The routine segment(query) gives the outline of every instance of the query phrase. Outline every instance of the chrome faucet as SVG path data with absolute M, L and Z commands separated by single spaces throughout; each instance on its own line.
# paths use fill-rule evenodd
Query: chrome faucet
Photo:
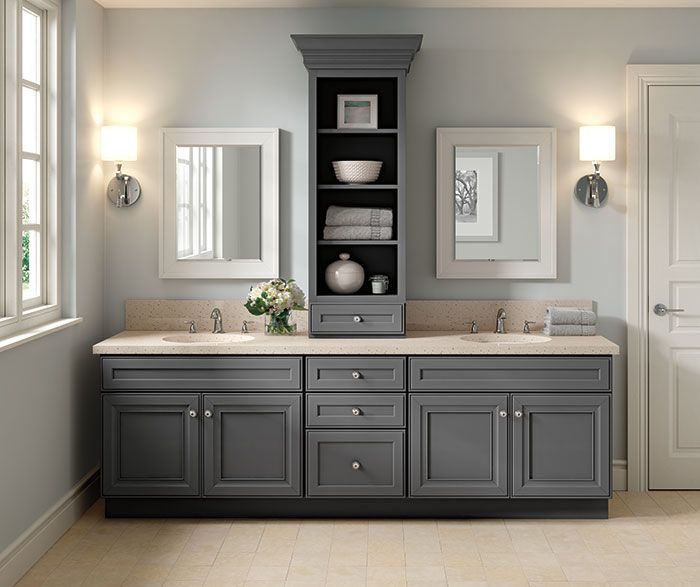
M 495 333 L 500 334 L 505 334 L 505 325 L 506 313 L 504 309 L 500 308 L 497 313 L 496 322 L 496 326 Z
M 214 320 L 213 333 L 223 333 L 223 329 L 222 316 L 221 312 L 219 308 L 214 308 L 211 313 L 210 318 Z

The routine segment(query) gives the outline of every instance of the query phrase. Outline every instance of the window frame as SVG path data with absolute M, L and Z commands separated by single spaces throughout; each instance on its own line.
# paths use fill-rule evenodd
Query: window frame
M 62 319 L 60 293 L 61 289 L 60 272 L 61 247 L 60 232 L 60 153 L 59 149 L 60 77 L 60 4 L 55 0 L 5 0 L 0 24 L 5 32 L 5 44 L 1 50 L 6 73 L 2 82 L 1 115 L 4 120 L 0 170 L 3 189 L 0 193 L 0 215 L 3 245 L 0 268 L 0 339 Z M 22 15 L 25 7 L 41 16 L 41 70 L 40 74 L 42 127 L 40 140 L 42 192 L 41 217 L 41 287 L 40 302 L 26 307 L 23 300 L 21 272 L 22 248 L 22 161 L 22 91 L 24 84 L 22 77 Z

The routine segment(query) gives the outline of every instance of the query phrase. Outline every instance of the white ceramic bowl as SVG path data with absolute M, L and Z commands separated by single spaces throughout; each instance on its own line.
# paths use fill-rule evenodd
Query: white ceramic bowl
M 345 161 L 334 161 L 333 166 L 337 180 L 342 183 L 372 183 L 377 181 L 383 164 L 381 161 L 359 160 L 349 160 Z

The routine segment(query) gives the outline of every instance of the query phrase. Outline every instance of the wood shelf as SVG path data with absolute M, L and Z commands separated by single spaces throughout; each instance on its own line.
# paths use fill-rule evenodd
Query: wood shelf
M 380 184 L 375 183 L 371 184 L 318 184 L 316 189 L 323 190 L 367 190 L 390 189 L 398 189 L 399 186 L 395 184 Z
M 322 246 L 345 245 L 398 245 L 398 240 L 392 240 L 318 240 L 318 245 Z

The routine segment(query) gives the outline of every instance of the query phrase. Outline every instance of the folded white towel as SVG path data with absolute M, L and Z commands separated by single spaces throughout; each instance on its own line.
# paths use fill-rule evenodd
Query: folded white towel
M 551 306 L 547 308 L 545 319 L 554 325 L 565 325 L 569 324 L 578 325 L 595 325 L 597 322 L 597 317 L 594 311 L 581 308 L 569 307 L 559 307 Z
M 393 227 L 393 213 L 391 209 L 375 208 L 362 208 L 335 206 L 330 206 L 327 211 L 326 216 L 326 226 L 352 226 Z
M 596 335 L 596 325 L 574 325 L 570 324 L 562 325 L 553 325 L 547 322 L 545 322 L 543 334 L 547 336 L 592 336 Z
M 324 240 L 390 240 L 392 236 L 392 227 L 353 226 L 325 226 L 323 233 Z

